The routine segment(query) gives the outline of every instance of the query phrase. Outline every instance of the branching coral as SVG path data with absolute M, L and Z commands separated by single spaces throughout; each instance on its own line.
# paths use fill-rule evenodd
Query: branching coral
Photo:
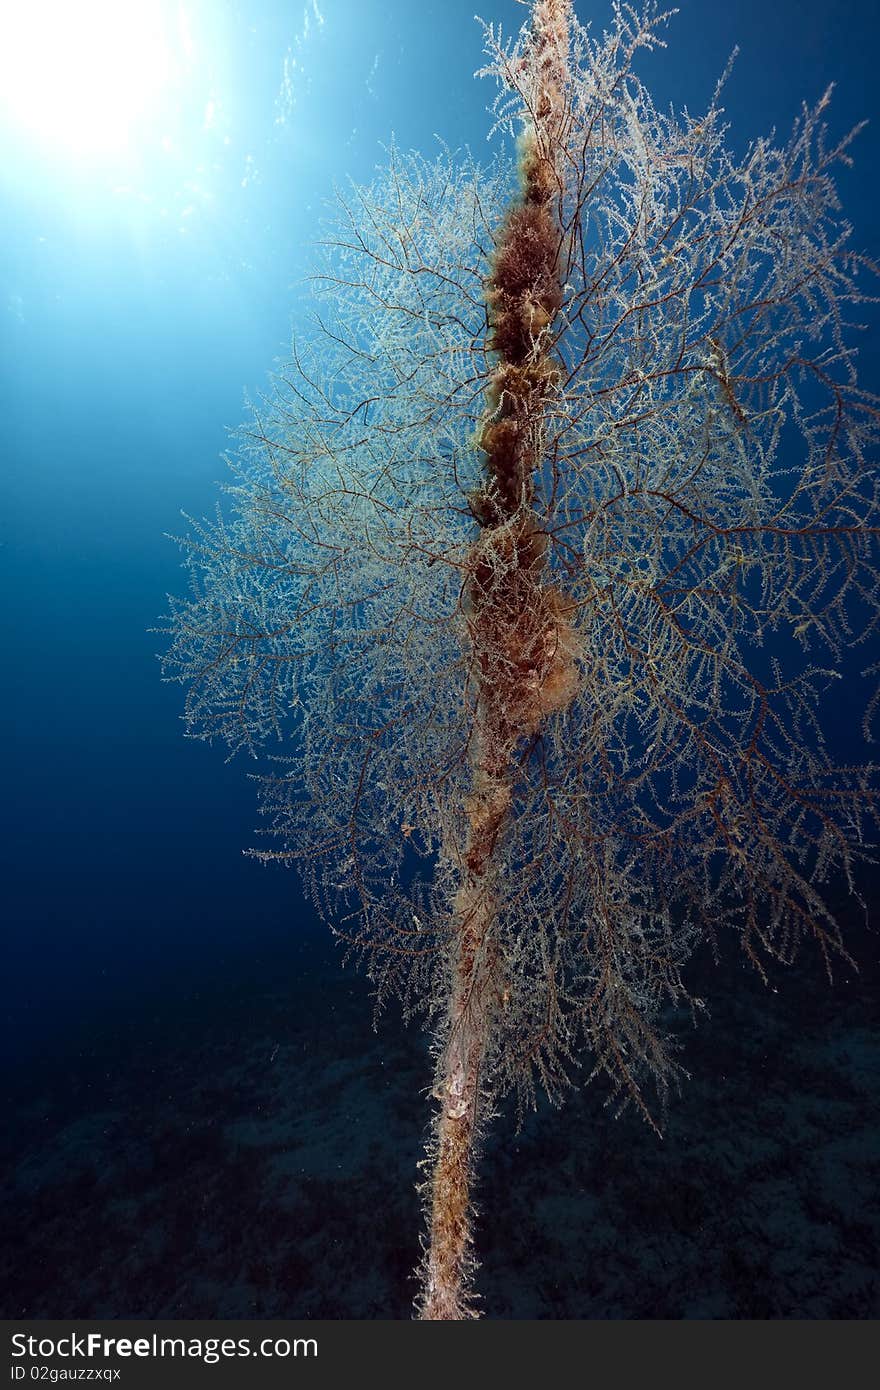
M 828 143 L 821 106 L 804 110 L 784 148 L 759 139 L 738 163 L 726 148 L 719 94 L 699 120 L 658 113 L 633 69 L 638 50 L 659 45 L 664 15 L 617 5 L 609 33 L 592 39 L 565 0 L 534 0 L 529 25 L 512 45 L 487 28 L 488 74 L 499 81 L 498 124 L 520 127 L 519 182 L 443 153 L 434 163 L 394 151 L 375 185 L 343 199 L 321 279 L 322 315 L 246 431 L 234 464 L 231 516 L 197 528 L 188 548 L 194 593 L 172 609 L 169 673 L 187 683 L 190 732 L 275 757 L 261 784 L 270 846 L 259 857 L 298 864 L 319 909 L 366 960 L 377 987 L 426 1012 L 435 1031 L 437 1115 L 432 1138 L 422 1316 L 447 1319 L 472 1313 L 469 1207 L 476 1144 L 489 1109 L 512 1085 L 528 1103 L 538 1083 L 558 1099 L 582 1059 L 652 1120 L 645 1080 L 665 1090 L 676 1064 L 657 1020 L 663 1003 L 688 1000 L 682 970 L 696 942 L 732 929 L 759 970 L 812 937 L 830 962 L 844 950 L 826 890 L 840 873 L 851 884 L 876 820 L 872 769 L 835 766 L 819 731 L 819 702 L 846 645 L 869 639 L 876 621 L 877 485 L 869 466 L 878 402 L 858 386 L 846 317 L 872 267 L 852 251 L 832 180 L 850 142 Z M 827 657 L 795 662 L 791 636 Z

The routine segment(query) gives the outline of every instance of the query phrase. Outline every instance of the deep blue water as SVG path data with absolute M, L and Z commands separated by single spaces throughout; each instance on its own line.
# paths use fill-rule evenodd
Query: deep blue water
M 387 140 L 428 152 L 436 138 L 483 153 L 491 91 L 471 78 L 482 57 L 473 0 L 202 1 L 189 6 L 190 65 L 117 157 L 66 145 L 64 107 L 41 137 L 0 106 L 0 408 L 3 422 L 2 609 L 4 1028 L 11 1092 L 4 1149 L 14 1175 L 15 1243 L 1 1281 L 3 1314 L 408 1316 L 419 1224 L 415 1182 L 430 1074 L 424 1039 L 389 1015 L 372 1033 L 369 993 L 314 922 L 294 876 L 244 859 L 256 816 L 246 766 L 182 737 L 180 688 L 160 682 L 153 625 L 183 581 L 178 551 L 164 536 L 213 508 L 226 438 L 285 346 L 332 184 L 368 178 Z M 562 1113 L 535 1116 L 516 1140 L 509 1117 L 487 1151 L 481 1223 L 487 1304 L 506 1316 L 869 1316 L 877 1313 L 876 938 L 854 926 L 852 943 L 863 972 L 828 991 L 813 962 L 765 992 L 732 955 L 721 970 L 698 960 L 715 1016 L 687 1044 L 693 1084 L 673 1106 L 664 1148 L 629 1115 L 615 1125 L 591 1091 Z M 742 48 L 724 101 L 739 148 L 774 124 L 784 134 L 800 104 L 837 82 L 830 118 L 836 133 L 868 118 L 840 184 L 857 243 L 880 256 L 879 21 L 867 0 L 691 3 L 670 23 L 669 48 L 641 65 L 657 96 L 694 109 L 706 103 L 734 43 Z M 879 315 L 865 312 L 861 377 L 880 390 Z M 484 16 L 516 27 L 524 12 L 513 0 L 483 0 Z M 849 710 L 840 705 L 836 738 L 852 747 Z M 95 1253 L 89 1276 L 78 1263 L 84 1243 Z

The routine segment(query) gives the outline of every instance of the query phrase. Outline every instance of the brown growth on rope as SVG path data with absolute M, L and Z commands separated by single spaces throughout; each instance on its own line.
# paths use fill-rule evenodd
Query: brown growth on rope
M 450 966 L 452 979 L 447 1041 L 439 1056 L 435 1094 L 440 1102 L 435 1131 L 422 1317 L 434 1321 L 473 1314 L 467 1285 L 470 1266 L 470 1190 L 484 1089 L 480 1080 L 495 1008 L 503 993 L 493 941 L 497 915 L 496 874 L 511 802 L 515 748 L 571 702 L 577 692 L 579 643 L 571 621 L 574 607 L 555 586 L 544 583 L 546 543 L 540 519 L 533 510 L 546 406 L 559 378 L 552 352 L 552 325 L 565 297 L 560 275 L 561 228 L 554 207 L 560 187 L 551 128 L 559 123 L 563 91 L 547 55 L 567 49 L 568 4 L 554 0 L 534 6 L 532 61 L 542 78 L 536 121 L 522 137 L 521 196 L 502 219 L 485 293 L 490 325 L 487 349 L 497 357 L 477 438 L 484 453 L 485 483 L 470 505 L 482 528 L 471 550 L 465 594 L 468 639 L 475 669 L 477 726 L 471 752 L 474 790 L 468 800 L 462 886 L 457 896 Z

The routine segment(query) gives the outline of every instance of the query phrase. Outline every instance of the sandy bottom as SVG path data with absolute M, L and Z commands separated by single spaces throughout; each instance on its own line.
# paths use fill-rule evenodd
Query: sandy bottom
M 41 1054 L 19 1062 L 7 1108 L 0 1301 L 4 1317 L 409 1318 L 413 1304 L 421 1219 L 415 1184 L 428 1108 L 429 1062 L 424 1036 L 387 1012 L 373 1032 L 368 986 L 340 961 L 324 936 L 301 943 L 287 979 L 218 977 L 206 986 L 128 1003 L 48 1041 Z M 777 975 L 774 994 L 734 958 L 721 967 L 699 961 L 695 988 L 709 999 L 712 1017 L 694 1029 L 682 1020 L 683 1060 L 692 1077 L 668 1108 L 662 1141 L 631 1111 L 614 1120 L 597 1085 L 574 1093 L 566 1106 L 528 1115 L 519 1133 L 510 1108 L 495 1120 L 479 1172 L 479 1286 L 487 1316 L 506 1318 L 868 1318 L 880 1314 L 878 1080 L 877 968 L 828 986 L 816 961 Z M 864 937 L 860 959 L 876 958 L 876 942 Z

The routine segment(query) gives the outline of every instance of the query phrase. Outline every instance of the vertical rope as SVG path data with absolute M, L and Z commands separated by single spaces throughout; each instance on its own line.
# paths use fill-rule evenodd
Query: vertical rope
M 430 1199 L 430 1240 L 425 1262 L 421 1318 L 435 1320 L 476 1316 L 468 1286 L 472 1266 L 471 1187 L 476 1145 L 489 1088 L 483 1075 L 493 1017 L 504 992 L 495 939 L 501 891 L 503 833 L 512 801 L 514 752 L 521 739 L 535 733 L 550 713 L 566 707 L 575 693 L 577 644 L 564 594 L 545 581 L 545 543 L 535 503 L 535 474 L 540 465 L 545 412 L 559 371 L 551 355 L 551 327 L 563 300 L 560 260 L 562 235 L 556 210 L 560 193 L 559 142 L 564 119 L 570 0 L 535 0 L 526 55 L 535 103 L 521 146 L 521 189 L 500 227 L 485 293 L 490 323 L 489 349 L 496 357 L 477 439 L 484 453 L 484 482 L 469 502 L 481 530 L 471 550 L 466 590 L 467 628 L 477 681 L 476 724 L 472 746 L 472 792 L 467 805 L 468 830 L 462 860 L 462 884 L 454 905 L 450 1008 L 434 1092 L 441 1106 L 435 1121 Z

